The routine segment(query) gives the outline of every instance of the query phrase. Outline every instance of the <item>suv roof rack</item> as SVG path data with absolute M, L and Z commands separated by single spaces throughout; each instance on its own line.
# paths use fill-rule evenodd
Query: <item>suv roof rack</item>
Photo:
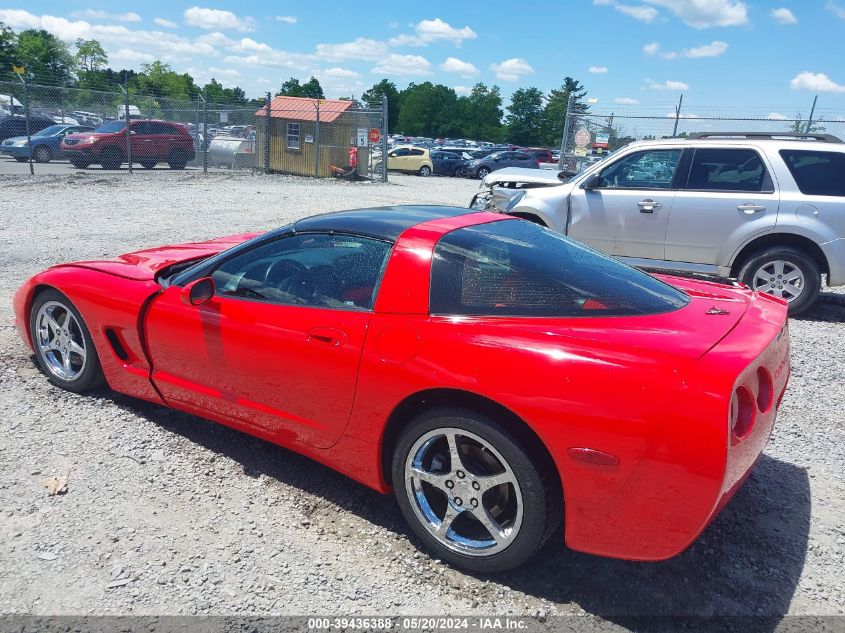
M 800 133 L 785 132 L 781 133 L 776 132 L 772 133 L 766 132 L 700 132 L 687 135 L 688 139 L 699 139 L 739 137 L 749 139 L 783 139 L 806 140 L 813 140 L 821 142 L 836 143 L 841 143 L 842 139 L 830 134 Z

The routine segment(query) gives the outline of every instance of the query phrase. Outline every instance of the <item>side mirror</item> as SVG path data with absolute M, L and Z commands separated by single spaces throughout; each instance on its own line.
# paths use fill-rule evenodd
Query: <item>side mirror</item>
M 602 186 L 602 179 L 600 175 L 596 174 L 588 178 L 588 180 L 584 183 L 583 188 L 586 190 L 591 190 L 599 188 Z
M 214 281 L 209 277 L 205 277 L 193 281 L 184 286 L 181 290 L 180 295 L 181 300 L 184 304 L 196 306 L 201 305 L 207 302 L 214 296 L 215 290 Z

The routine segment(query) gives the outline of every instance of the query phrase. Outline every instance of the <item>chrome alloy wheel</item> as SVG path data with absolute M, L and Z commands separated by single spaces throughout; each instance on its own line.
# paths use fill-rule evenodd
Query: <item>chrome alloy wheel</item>
M 69 308 L 57 301 L 49 301 L 39 309 L 35 322 L 36 329 L 35 336 L 38 352 L 45 366 L 55 377 L 68 382 L 75 380 L 82 374 L 86 366 L 87 352 L 84 338 L 80 324 Z
M 523 512 L 522 494 L 514 472 L 503 457 L 490 443 L 473 433 L 458 428 L 441 428 L 426 433 L 416 441 L 409 452 L 405 465 L 405 486 L 415 515 L 431 534 L 441 543 L 450 549 L 469 556 L 490 556 L 503 550 L 515 540 L 522 524 Z
M 758 268 L 753 277 L 753 289 L 779 297 L 791 302 L 798 298 L 805 289 L 805 276 L 801 269 L 793 263 L 785 260 L 775 260 L 766 263 Z

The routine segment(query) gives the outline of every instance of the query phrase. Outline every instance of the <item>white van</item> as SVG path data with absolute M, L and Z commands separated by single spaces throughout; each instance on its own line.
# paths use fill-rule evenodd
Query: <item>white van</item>
M 138 107 L 130 104 L 128 108 L 129 119 L 141 119 L 142 117 L 140 111 Z M 118 120 L 126 120 L 126 116 L 127 106 L 120 106 L 118 109 Z

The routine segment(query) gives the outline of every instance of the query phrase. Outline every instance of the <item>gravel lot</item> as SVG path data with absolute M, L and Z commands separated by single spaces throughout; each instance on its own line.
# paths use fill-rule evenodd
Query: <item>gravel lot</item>
M 466 205 L 478 181 L 392 176 L 392 184 L 356 184 L 243 174 L 161 174 L 133 179 L 94 173 L 4 181 L 0 249 L 0 352 L 6 360 L 0 370 L 0 614 L 440 614 L 594 614 L 621 624 L 625 615 L 796 614 L 845 614 L 845 344 L 845 293 L 826 292 L 815 310 L 791 323 L 794 371 L 772 440 L 751 479 L 690 550 L 667 562 L 645 564 L 611 560 L 570 552 L 555 538 L 533 563 L 499 578 L 466 575 L 418 552 L 394 502 L 296 454 L 205 421 L 106 392 L 84 398 L 49 386 L 11 325 L 10 295 L 25 278 L 54 262 L 110 256 L 141 247 L 275 227 L 297 217 L 318 212 L 379 204 L 442 203 Z M 69 493 L 48 498 L 41 479 L 69 474 Z

